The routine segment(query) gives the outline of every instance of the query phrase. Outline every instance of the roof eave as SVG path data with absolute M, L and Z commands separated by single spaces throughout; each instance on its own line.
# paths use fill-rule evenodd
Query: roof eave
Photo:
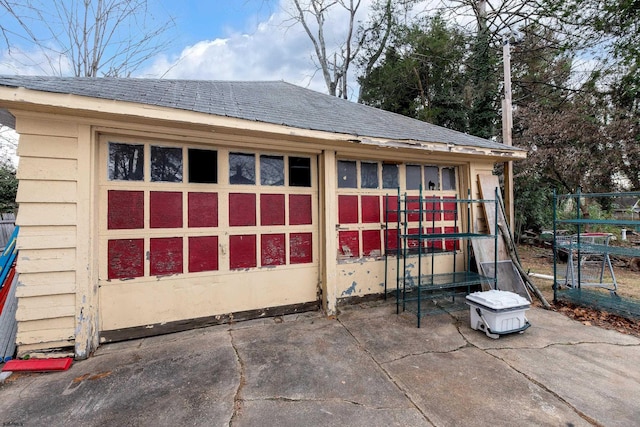
M 55 110 L 71 115 L 75 113 L 83 117 L 103 118 L 107 116 L 113 118 L 125 116 L 139 120 L 157 120 L 241 131 L 266 132 L 270 134 L 309 138 L 337 142 L 348 142 L 384 148 L 394 148 L 443 153 L 447 152 L 467 155 L 515 160 L 526 158 L 526 151 L 518 148 L 505 146 L 504 150 L 499 149 L 422 141 L 394 140 L 294 127 L 283 124 L 268 123 L 226 116 L 215 115 L 185 110 L 126 101 L 109 100 L 84 96 L 40 91 L 22 88 L 0 87 L 0 109 L 12 109 L 36 112 L 51 112 Z

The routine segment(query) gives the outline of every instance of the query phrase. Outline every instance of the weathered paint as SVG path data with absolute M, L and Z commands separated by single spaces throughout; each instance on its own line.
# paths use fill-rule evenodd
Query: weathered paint
M 359 231 L 339 231 L 339 250 L 338 255 L 339 257 L 354 258 L 359 258 L 360 254 L 359 249 Z
M 382 254 L 381 245 L 381 230 L 362 230 L 362 236 L 363 256 L 366 257 L 375 256 L 379 256 Z
M 313 240 L 312 233 L 291 233 L 290 238 L 290 264 L 303 264 L 312 262 L 313 256 Z
M 171 237 L 169 238 L 150 238 L 150 274 L 153 276 L 160 276 L 165 275 L 178 274 L 183 272 L 183 237 Z
M 144 276 L 144 239 L 118 239 L 108 241 L 108 279 L 127 279 Z
M 180 277 L 172 276 L 146 281 L 138 281 L 135 286 L 124 286 L 126 282 L 111 282 L 103 284 L 100 288 L 100 319 L 101 329 L 107 331 L 123 328 L 189 319 L 194 319 L 220 314 L 239 312 L 251 310 L 255 307 L 274 307 L 306 301 L 315 301 L 317 297 L 316 286 L 304 286 L 308 283 L 317 283 L 317 271 L 301 265 L 282 268 L 257 268 L 241 269 L 224 274 L 220 273 L 214 276 L 206 274 L 195 275 L 187 281 Z M 150 295 L 154 309 L 149 309 Z
M 286 260 L 285 248 L 286 236 L 283 232 L 279 234 L 261 234 L 261 266 L 269 266 L 286 265 Z

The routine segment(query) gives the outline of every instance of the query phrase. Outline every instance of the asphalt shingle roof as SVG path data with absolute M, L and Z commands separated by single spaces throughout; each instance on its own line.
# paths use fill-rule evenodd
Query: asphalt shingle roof
M 131 102 L 287 126 L 297 128 L 352 135 L 356 137 L 382 138 L 391 140 L 449 144 L 501 150 L 512 148 L 492 141 L 455 131 L 400 115 L 324 94 L 281 81 L 261 81 L 257 82 L 111 78 L 45 77 L 33 76 L 0 76 L 0 86 L 13 87 L 54 93 L 67 94 L 110 100 Z

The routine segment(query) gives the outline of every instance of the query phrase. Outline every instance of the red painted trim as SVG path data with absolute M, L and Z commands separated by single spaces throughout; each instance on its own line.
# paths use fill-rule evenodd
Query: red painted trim
M 40 359 L 18 360 L 11 360 L 5 363 L 1 371 L 28 371 L 32 372 L 55 371 L 63 371 L 69 369 L 73 361 L 73 358 L 58 358 L 54 359 Z

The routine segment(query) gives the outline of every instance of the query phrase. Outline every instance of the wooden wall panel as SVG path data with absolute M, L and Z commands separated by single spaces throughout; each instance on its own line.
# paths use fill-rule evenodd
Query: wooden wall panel
M 16 314 L 16 319 L 19 322 L 25 321 L 46 319 L 64 317 L 75 317 L 75 294 L 65 294 L 61 295 L 52 295 L 36 297 L 22 298 L 18 299 L 18 310 Z
M 19 115 L 16 121 L 16 131 L 21 135 L 42 135 L 68 137 L 78 137 L 78 125 L 73 122 L 48 119 L 40 116 L 38 117 Z
M 27 249 L 41 249 L 64 248 L 76 248 L 76 226 L 29 226 L 20 228 L 18 240 L 18 249 L 22 250 Z
M 16 201 L 19 203 L 38 202 L 57 203 L 73 203 L 77 202 L 77 187 L 75 181 L 58 181 L 36 180 L 31 180 L 24 178 L 19 183 Z
M 76 224 L 76 204 L 36 203 L 26 203 L 20 205 L 16 220 L 16 224 L 22 227 L 29 226 L 72 226 Z
M 77 161 L 72 159 L 56 159 L 28 157 L 21 158 L 17 172 L 17 179 L 43 180 L 60 181 L 75 181 L 77 178 Z
M 62 137 L 58 137 L 47 135 L 30 135 L 21 135 L 17 152 L 20 157 L 39 157 L 48 158 L 73 159 L 77 159 L 77 138 Z
M 76 271 L 76 253 L 75 248 L 66 248 L 64 249 L 52 249 L 30 250 L 23 250 L 18 253 L 17 270 L 20 274 L 31 273 L 66 271 Z

